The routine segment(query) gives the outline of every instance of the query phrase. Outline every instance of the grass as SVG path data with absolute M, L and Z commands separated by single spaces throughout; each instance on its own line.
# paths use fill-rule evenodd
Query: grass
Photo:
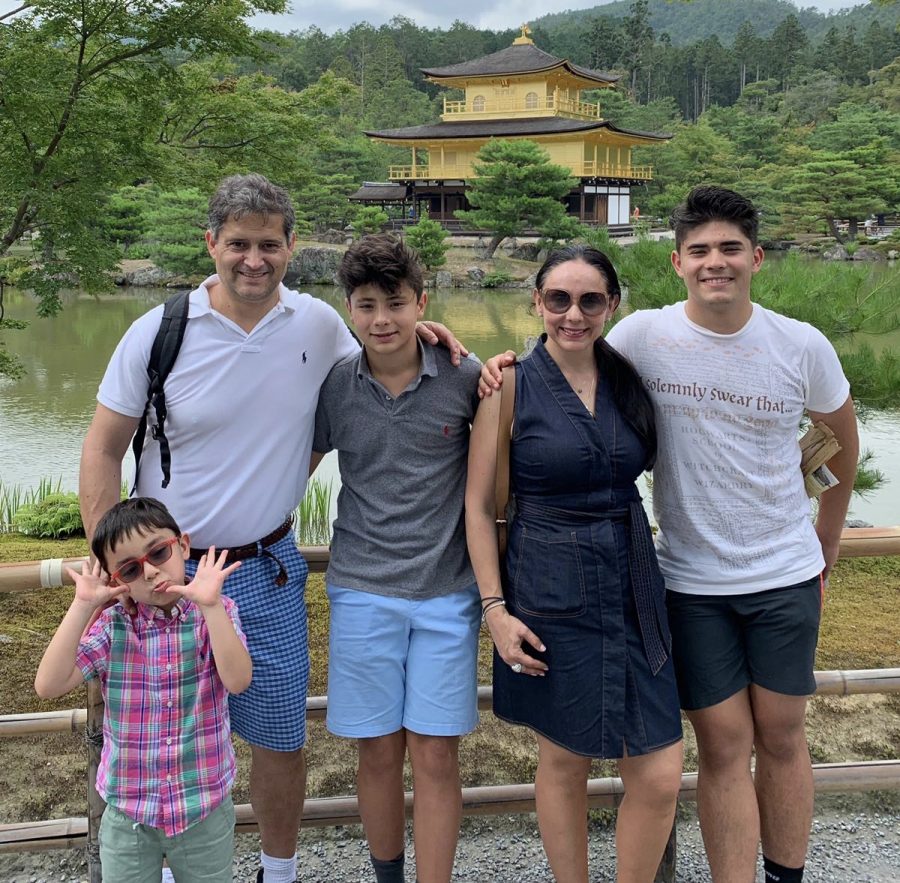
M 843 669 L 900 667 L 900 625 L 895 608 L 900 586 L 900 557 L 873 559 L 849 559 L 838 563 L 830 580 L 817 657 L 817 669 Z M 79 734 L 0 740 L 0 796 L 0 821 L 20 821 L 26 818 L 55 818 L 83 814 L 84 753 Z M 32 680 L 43 649 L 64 614 L 72 590 L 62 589 L 0 595 L 0 712 L 19 713 L 78 707 L 85 703 L 83 687 L 60 700 L 42 701 L 33 693 Z M 808 719 L 811 749 L 816 762 L 900 757 L 900 696 L 818 697 L 811 705 Z M 483 712 L 478 730 L 461 741 L 460 762 L 463 785 L 471 786 L 533 781 L 537 758 L 532 735 L 522 728 L 507 726 Z M 310 796 L 331 796 L 355 792 L 355 747 L 353 741 L 337 739 L 326 732 L 323 722 L 310 721 L 308 749 Z M 307 587 L 311 665 L 310 696 L 327 694 L 327 669 L 329 612 L 322 574 L 311 574 Z M 0 536 L 0 563 L 55 557 L 76 557 L 88 551 L 84 540 L 42 541 L 6 534 Z M 249 801 L 247 768 L 250 752 L 237 741 L 240 771 L 235 791 L 236 803 Z M 479 684 L 491 683 L 492 652 L 488 635 L 482 634 L 478 670 Z M 686 730 L 686 769 L 696 769 L 696 752 L 689 726 Z M 615 775 L 614 763 L 594 761 L 592 776 Z
M 296 536 L 300 545 L 329 545 L 331 537 L 331 520 L 330 516 L 333 487 L 331 482 L 326 483 L 313 477 L 308 483 L 304 497 L 296 513 Z

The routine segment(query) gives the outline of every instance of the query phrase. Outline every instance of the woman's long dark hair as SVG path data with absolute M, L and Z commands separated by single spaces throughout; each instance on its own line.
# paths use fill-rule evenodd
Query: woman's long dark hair
M 656 459 L 657 437 L 655 423 L 654 407 L 637 371 L 628 359 L 619 353 L 601 337 L 595 343 L 594 352 L 600 371 L 610 382 L 613 398 L 623 417 L 643 442 L 647 456 L 645 468 L 651 469 Z M 621 291 L 617 274 L 612 263 L 604 253 L 593 247 L 581 244 L 572 244 L 551 252 L 536 275 L 535 287 L 542 292 L 545 279 L 551 270 L 570 261 L 581 261 L 597 269 L 606 283 L 609 297 L 617 302 L 621 299 Z

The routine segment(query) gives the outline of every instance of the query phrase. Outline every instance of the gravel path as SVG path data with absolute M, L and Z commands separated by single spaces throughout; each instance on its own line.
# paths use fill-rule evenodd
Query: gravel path
M 826 812 L 819 814 L 814 822 L 805 882 L 810 883 L 900 883 L 900 813 L 851 812 L 847 813 Z M 551 879 L 533 816 L 468 820 L 464 825 L 453 880 L 486 883 L 550 883 Z M 326 832 L 315 830 L 304 832 L 301 841 L 302 883 L 372 883 L 365 844 L 358 826 Z M 87 883 L 86 865 L 81 851 L 0 855 L 0 883 Z M 708 883 L 709 875 L 696 822 L 692 818 L 678 823 L 678 883 Z M 598 824 L 591 829 L 591 881 L 614 880 L 613 829 Z M 238 839 L 235 867 L 235 883 L 250 883 L 255 880 L 258 844 L 254 835 L 241 835 Z

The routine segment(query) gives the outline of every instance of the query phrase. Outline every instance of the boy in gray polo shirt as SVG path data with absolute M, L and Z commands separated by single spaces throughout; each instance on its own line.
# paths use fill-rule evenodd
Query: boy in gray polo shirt
M 403 881 L 405 830 L 403 764 L 408 749 L 415 783 L 414 826 L 417 877 L 420 883 L 447 883 L 451 876 L 461 814 L 461 797 L 457 756 L 459 737 L 477 726 L 477 644 L 480 613 L 479 597 L 466 549 L 463 510 L 470 425 L 476 411 L 479 364 L 472 358 L 453 369 L 447 350 L 419 345 L 414 324 L 423 316 L 427 299 L 415 253 L 390 234 L 367 236 L 348 250 L 338 272 L 353 325 L 363 345 L 362 353 L 334 366 L 322 387 L 316 417 L 313 466 L 326 451 L 337 449 L 342 482 L 326 581 L 331 610 L 327 728 L 335 734 L 359 740 L 358 804 L 378 883 Z

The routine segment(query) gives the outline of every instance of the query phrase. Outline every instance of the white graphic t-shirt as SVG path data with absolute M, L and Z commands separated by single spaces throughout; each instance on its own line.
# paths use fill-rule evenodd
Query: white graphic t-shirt
M 799 426 L 804 409 L 827 413 L 837 410 L 848 398 L 849 386 L 831 343 L 811 325 L 791 319 L 754 304 L 752 317 L 738 333 L 722 335 L 700 327 L 686 317 L 683 302 L 657 310 L 639 311 L 623 319 L 608 335 L 608 342 L 633 362 L 655 404 L 659 445 L 653 484 L 654 513 L 660 529 L 656 547 L 668 589 L 693 594 L 739 594 L 792 585 L 815 576 L 824 565 L 800 471 Z

